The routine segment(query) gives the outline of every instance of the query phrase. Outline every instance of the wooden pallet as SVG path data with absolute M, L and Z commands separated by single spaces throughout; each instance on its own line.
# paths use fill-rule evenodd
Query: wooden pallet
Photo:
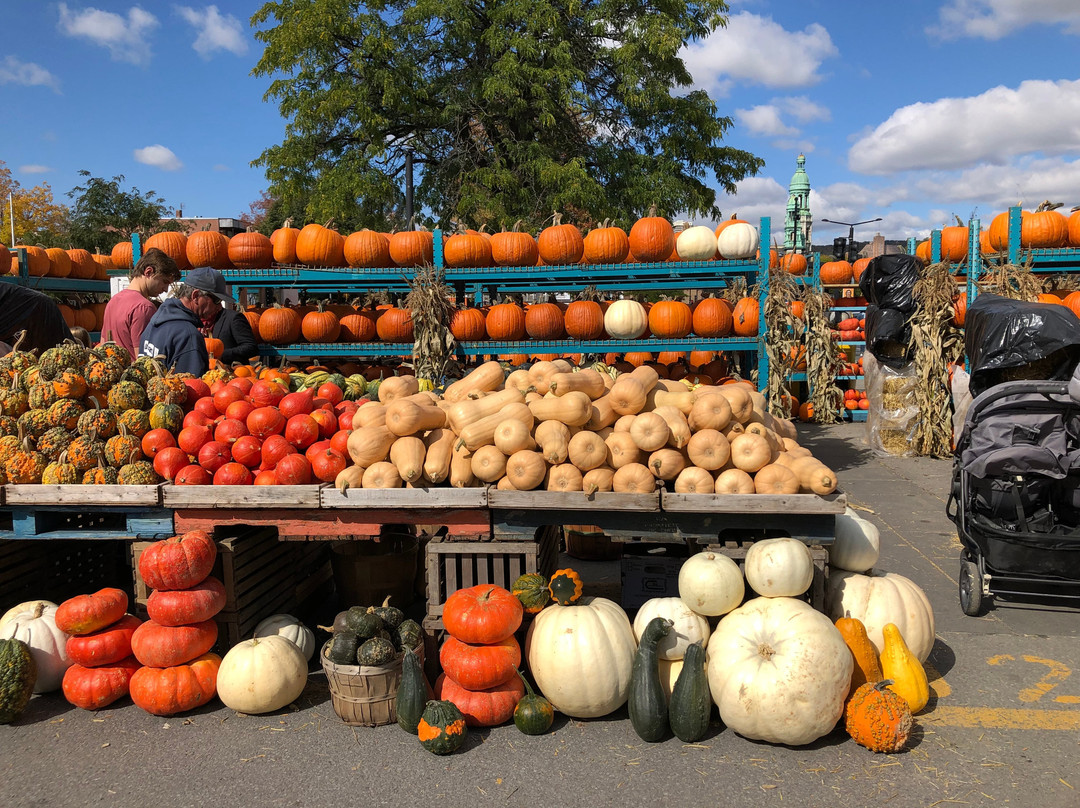
M 443 608 L 449 595 L 458 590 L 481 584 L 491 583 L 509 589 L 520 575 L 534 571 L 546 576 L 552 575 L 557 567 L 561 528 L 557 526 L 545 526 L 537 530 L 534 540 L 519 541 L 479 542 L 446 541 L 436 538 L 428 542 L 426 550 L 427 585 L 427 615 L 423 625 L 432 632 L 441 629 Z
M 42 506 L 5 506 L 0 513 L 0 538 L 45 540 L 66 539 L 114 540 L 130 541 L 168 538 L 174 535 L 173 511 L 163 508 L 130 507 L 124 506 L 70 506 L 65 504 Z
M 825 587 L 829 569 L 828 560 L 828 552 L 825 547 L 817 545 L 810 545 L 809 549 L 814 565 L 814 576 L 809 589 L 803 597 L 818 611 L 825 612 Z M 720 544 L 709 544 L 707 550 L 728 556 L 737 563 L 741 571 L 745 574 L 744 566 L 746 553 L 753 542 L 738 542 L 731 541 Z M 748 594 L 752 596 L 752 592 L 747 586 Z
M 41 505 L 46 506 L 67 505 L 140 507 L 156 507 L 162 504 L 161 484 L 149 485 L 16 485 L 8 484 L 4 490 L 4 503 L 11 505 Z

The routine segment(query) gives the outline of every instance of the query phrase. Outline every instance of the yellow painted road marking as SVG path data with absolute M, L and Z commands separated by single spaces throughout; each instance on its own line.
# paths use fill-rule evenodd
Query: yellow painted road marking
M 918 715 L 915 720 L 929 725 L 969 728 L 1069 731 L 1080 731 L 1080 711 L 1061 711 L 1007 708 L 938 706 L 931 712 Z

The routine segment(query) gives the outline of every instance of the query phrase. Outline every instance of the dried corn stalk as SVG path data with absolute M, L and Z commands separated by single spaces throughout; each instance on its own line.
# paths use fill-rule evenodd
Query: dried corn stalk
M 1035 302 L 1039 293 L 1045 292 L 1045 281 L 1031 272 L 1031 259 L 1021 265 L 1009 264 L 1004 258 L 1001 262 L 986 261 L 987 269 L 976 282 L 979 291 L 992 293 L 1008 298 Z
M 748 296 L 747 279 L 742 276 L 735 276 L 730 282 L 722 291 L 721 296 L 734 305 L 742 298 Z
M 943 458 L 952 456 L 952 400 L 950 390 L 950 366 L 959 360 L 963 352 L 962 332 L 952 325 L 954 296 L 956 292 L 956 284 L 948 263 L 940 262 L 930 266 L 922 272 L 914 287 L 914 298 L 918 307 L 910 322 L 912 335 L 910 344 L 917 380 L 915 396 L 919 414 L 911 439 L 912 447 L 916 455 Z
M 412 358 L 413 372 L 419 378 L 431 379 L 436 386 L 442 385 L 449 375 L 460 375 L 460 369 L 454 358 L 456 342 L 450 330 L 450 325 L 454 308 L 450 301 L 451 290 L 445 284 L 443 272 L 431 266 L 416 269 L 410 282 L 410 291 L 406 299 L 406 306 L 410 311 L 414 329 L 414 338 Z
M 764 390 L 770 413 L 786 418 L 792 415 L 790 381 L 802 355 L 800 351 L 803 347 L 804 321 L 793 314 L 792 303 L 801 299 L 800 291 L 792 276 L 787 271 L 770 269 L 768 290 L 764 303 L 764 310 L 761 315 L 761 322 L 766 334 L 765 349 L 768 360 L 768 376 Z
M 834 383 L 842 364 L 838 358 L 838 344 L 836 334 L 831 325 L 829 315 L 832 305 L 832 298 L 819 290 L 808 290 L 804 296 L 804 313 L 806 324 L 805 338 L 807 365 L 807 381 L 810 394 L 809 401 L 814 414 L 813 419 L 816 423 L 829 424 L 838 422 L 844 392 Z

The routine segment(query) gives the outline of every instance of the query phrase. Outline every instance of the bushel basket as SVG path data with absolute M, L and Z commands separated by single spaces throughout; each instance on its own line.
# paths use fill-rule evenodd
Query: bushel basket
M 327 640 L 320 652 L 320 660 L 329 685 L 332 706 L 339 717 L 348 725 L 372 727 L 395 723 L 397 719 L 396 710 L 396 700 L 402 673 L 403 654 L 399 653 L 388 666 L 365 666 L 336 664 L 327 658 L 326 652 L 330 644 Z M 423 666 L 424 658 L 424 644 L 422 640 L 414 650 Z

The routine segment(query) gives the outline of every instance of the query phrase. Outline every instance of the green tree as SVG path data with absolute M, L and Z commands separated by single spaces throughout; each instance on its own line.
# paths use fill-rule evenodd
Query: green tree
M 78 174 L 85 179 L 85 184 L 74 188 L 67 194 L 74 202 L 70 218 L 70 237 L 72 246 L 107 253 L 119 242 L 130 240 L 133 232 L 139 232 L 143 238 L 161 229 L 160 220 L 166 216 L 165 200 L 152 191 L 142 193 L 134 186 L 129 190 L 122 190 L 121 185 L 125 179 L 123 175 L 118 175 L 109 180 L 91 176 L 89 171 L 81 170 Z
M 47 182 L 24 190 L 4 162 L 0 161 L 0 233 L 0 243 L 11 240 L 12 224 L 14 220 L 15 244 L 67 247 L 68 208 L 54 201 L 51 188 Z M 9 193 L 11 197 L 10 208 L 8 200 Z
M 414 208 L 428 212 L 444 227 L 454 220 L 498 230 L 522 218 L 535 229 L 556 209 L 583 226 L 608 216 L 627 224 L 655 203 L 662 213 L 720 216 L 711 182 L 731 193 L 737 181 L 758 171 L 765 163 L 748 152 L 721 145 L 730 123 L 704 90 L 686 90 L 693 81 L 678 52 L 725 23 L 723 0 L 672 1 L 614 0 L 277 0 L 265 3 L 251 18 L 264 51 L 252 74 L 272 78 L 265 100 L 276 100 L 287 122 L 284 141 L 265 150 L 252 164 L 265 168 L 271 195 L 284 200 L 309 190 L 308 219 L 336 218 L 339 224 L 380 228 L 399 223 L 406 149 L 412 149 L 418 174 Z

